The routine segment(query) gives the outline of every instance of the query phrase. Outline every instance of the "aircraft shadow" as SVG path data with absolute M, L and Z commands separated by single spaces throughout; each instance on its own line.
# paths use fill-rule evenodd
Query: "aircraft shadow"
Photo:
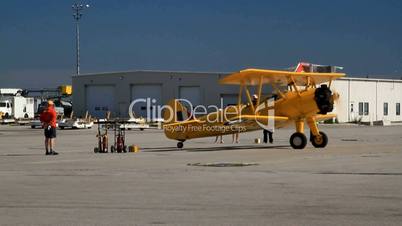
M 243 145 L 241 146 L 217 146 L 211 147 L 191 148 L 186 148 L 178 149 L 177 147 L 149 148 L 144 148 L 142 149 L 146 152 L 164 152 L 177 151 L 198 152 L 209 152 L 218 151 L 239 150 L 244 150 L 259 149 L 257 150 L 266 149 L 287 149 L 291 146 L 287 145 L 263 146 Z
M 1 154 L 0 156 L 7 157 L 16 157 L 31 156 L 43 156 L 45 155 L 44 153 L 42 154 L 37 153 L 39 154 L 26 154 L 22 153 L 20 154 Z

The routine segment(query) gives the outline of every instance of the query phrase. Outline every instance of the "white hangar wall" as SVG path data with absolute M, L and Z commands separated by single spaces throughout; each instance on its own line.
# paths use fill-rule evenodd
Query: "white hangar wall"
M 400 105 L 402 101 L 402 80 L 376 79 L 352 78 L 342 78 L 333 82 L 332 89 L 336 91 L 340 94 L 340 99 L 337 103 L 334 110 L 338 115 L 338 122 L 349 122 L 358 121 L 367 122 L 382 121 L 382 120 L 394 122 L 402 121 L 402 117 L 400 113 Z
M 122 72 L 91 74 L 78 75 L 72 77 L 72 83 L 74 92 L 73 99 L 73 109 L 76 116 L 83 116 L 87 110 L 92 116 L 100 118 L 104 117 L 107 111 L 111 111 L 113 117 L 128 117 L 128 111 L 130 104 L 134 99 L 151 97 L 150 98 L 155 99 L 155 105 L 162 105 L 167 103 L 170 99 L 177 98 L 185 98 L 192 101 L 194 105 L 201 104 L 206 106 L 213 105 L 220 107 L 220 98 L 223 98 L 223 107 L 230 105 L 237 104 L 237 97 L 239 90 L 239 86 L 229 85 L 220 85 L 219 80 L 228 74 L 226 73 L 179 72 L 147 71 L 135 71 L 131 72 Z M 148 108 L 144 103 L 134 105 L 133 109 L 136 116 L 145 116 Z M 268 87 L 264 87 L 263 93 L 268 93 L 270 92 Z M 255 93 L 254 88 L 250 86 L 250 92 Z M 244 94 L 243 99 L 246 99 Z M 150 116 L 155 118 L 155 115 Z M 151 113 L 153 107 L 151 106 Z
M 178 72 L 154 71 L 133 71 L 131 72 L 121 72 L 90 74 L 73 76 L 73 107 L 76 115 L 83 116 L 87 110 L 95 117 L 104 117 L 107 111 L 111 111 L 113 117 L 128 117 L 128 109 L 132 99 L 152 97 L 158 105 L 166 104 L 170 99 L 186 97 L 196 104 L 220 106 L 220 98 L 223 97 L 223 106 L 237 103 L 238 86 L 220 85 L 218 81 L 229 73 Z M 396 122 L 402 120 L 400 109 L 398 113 L 397 105 L 402 103 L 402 80 L 352 78 L 348 77 L 335 80 L 332 85 L 332 89 L 337 91 L 340 95 L 340 99 L 335 106 L 334 112 L 338 114 L 337 118 L 340 123 L 346 122 L 361 121 L 365 122 L 385 120 Z M 144 103 L 134 106 L 134 111 L 137 116 L 144 116 L 148 108 Z M 270 90 L 268 86 L 264 88 L 263 93 L 268 94 Z M 388 112 L 384 112 L 384 105 L 388 105 Z M 256 92 L 251 88 L 251 94 Z M 246 100 L 245 95 L 242 100 Z

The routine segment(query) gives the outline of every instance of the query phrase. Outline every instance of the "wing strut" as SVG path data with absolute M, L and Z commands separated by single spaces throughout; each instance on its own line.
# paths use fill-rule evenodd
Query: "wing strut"
M 262 99 L 261 96 L 262 92 L 262 88 L 263 82 L 262 84 L 263 78 L 261 75 L 260 77 L 258 89 L 258 97 L 256 106 L 259 106 L 260 104 L 260 100 Z M 256 113 L 257 115 L 257 112 Z
M 242 93 L 244 85 L 242 82 L 240 85 L 238 97 L 238 104 L 237 104 L 239 108 L 240 108 L 240 107 L 242 103 Z
M 284 94 L 279 90 L 276 84 L 272 83 L 272 86 L 275 90 L 281 97 L 281 98 L 285 98 Z
M 253 112 L 255 112 L 255 109 L 253 104 L 252 101 L 249 90 L 247 86 L 247 85 L 244 86 L 246 93 L 247 97 L 250 105 Z
M 298 87 L 297 87 L 294 79 L 293 76 L 289 76 L 290 81 L 291 79 L 291 84 L 290 84 L 291 86 L 291 88 L 292 86 L 297 93 L 299 97 L 301 95 L 299 90 Z

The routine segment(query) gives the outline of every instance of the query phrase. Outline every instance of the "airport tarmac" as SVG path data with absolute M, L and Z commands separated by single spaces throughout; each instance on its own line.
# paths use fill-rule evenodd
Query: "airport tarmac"
M 213 144 L 214 137 L 187 141 L 183 150 L 178 150 L 174 141 L 167 140 L 160 130 L 127 131 L 128 144 L 138 144 L 142 152 L 119 154 L 94 154 L 96 128 L 89 130 L 58 130 L 57 149 L 59 156 L 44 156 L 42 130 L 16 126 L 0 125 L 0 225 L 324 225 L 400 225 L 402 221 L 402 126 L 374 127 L 351 125 L 325 125 L 320 128 L 329 135 L 328 148 L 316 149 L 309 144 L 305 150 L 293 150 L 287 143 L 293 129 L 276 130 L 274 144 L 253 144 L 254 138 L 262 136 L 261 131 L 240 135 L 240 144 L 231 144 L 231 136 L 225 136 L 225 144 Z M 187 165 L 197 163 L 255 163 L 259 165 L 239 167 L 208 167 Z

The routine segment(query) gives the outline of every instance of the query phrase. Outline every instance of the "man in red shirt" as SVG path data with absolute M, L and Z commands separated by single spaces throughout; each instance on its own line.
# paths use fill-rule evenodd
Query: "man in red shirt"
M 44 129 L 46 155 L 57 155 L 59 154 L 52 149 L 54 149 L 56 134 L 56 123 L 57 115 L 55 110 L 53 101 L 49 100 L 47 103 L 47 108 L 42 112 L 40 116 L 40 120 Z

